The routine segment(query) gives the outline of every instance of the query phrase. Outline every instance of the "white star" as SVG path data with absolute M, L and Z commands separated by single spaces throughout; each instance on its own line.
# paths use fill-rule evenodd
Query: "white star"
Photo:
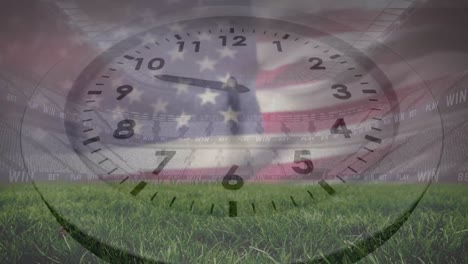
M 152 43 L 156 42 L 156 39 L 154 35 L 149 33 L 146 33 L 141 39 L 144 44 L 148 43 Z
M 230 106 L 227 111 L 220 111 L 220 112 L 224 117 L 224 122 L 227 123 L 230 121 L 236 122 L 237 123 L 239 122 L 238 119 L 239 112 L 233 111 L 233 110 Z
M 187 84 L 183 83 L 179 83 L 173 86 L 177 89 L 177 95 L 179 95 L 184 94 L 189 92 L 188 87 L 190 86 Z
M 170 58 L 171 56 L 171 61 L 172 61 L 179 60 L 177 59 L 183 60 L 184 58 L 185 51 L 179 52 L 179 50 L 177 47 L 175 48 L 170 52 L 169 51 Z
M 208 103 L 215 104 L 216 104 L 216 97 L 220 94 L 211 91 L 210 89 L 206 89 L 205 93 L 201 94 L 198 95 L 198 96 L 201 100 L 201 105 L 204 105 Z
M 224 88 L 228 87 L 229 88 L 233 88 L 237 86 L 237 81 L 229 74 L 231 73 L 227 73 L 226 76 L 222 77 L 219 77 L 218 80 L 220 80 L 223 84 L 222 88 L 223 87 Z
M 107 50 L 112 44 L 111 42 L 105 41 L 102 41 L 98 42 L 98 48 L 102 50 Z
M 183 113 L 176 119 L 177 125 L 177 129 L 178 129 L 184 126 L 188 126 L 188 123 L 192 117 L 192 116 L 185 114 L 185 112 L 181 112 Z
M 174 23 L 176 24 L 173 24 L 169 26 L 169 30 L 175 33 L 179 33 L 184 30 L 185 27 L 186 26 L 178 23 Z
M 33 137 L 37 140 L 42 140 L 50 133 L 48 133 L 41 128 L 37 127 L 35 129 L 34 127 Z
M 143 96 L 143 92 L 137 89 L 133 89 L 131 93 L 130 92 L 128 96 L 130 103 L 136 102 L 140 102 L 141 100 L 142 94 Z
M 166 107 L 167 109 L 168 102 L 165 102 L 160 99 L 158 99 L 158 102 L 154 104 L 152 104 L 152 106 L 154 110 L 154 114 L 157 114 L 161 112 L 161 113 L 165 113 L 167 111 Z
M 200 41 L 204 41 L 202 40 L 210 41 L 212 39 L 211 35 L 205 32 L 204 32 L 200 34 L 199 33 L 198 38 Z
M 125 38 L 129 36 L 130 30 L 126 28 L 122 28 L 124 27 L 120 28 L 116 31 L 115 30 L 114 36 L 115 38 L 120 39 Z
M 116 78 L 113 78 L 111 82 L 112 86 L 113 87 L 117 87 L 121 86 L 124 80 L 125 79 L 121 76 L 120 76 Z
M 221 59 L 227 57 L 234 59 L 235 55 L 238 52 L 235 50 L 229 48 L 229 47 L 225 47 L 221 49 L 218 49 L 217 52 L 220 53 L 220 57 Z
M 139 135 L 143 135 L 144 129 L 145 128 L 145 124 L 142 122 L 136 122 L 134 127 L 133 129 L 135 134 Z
M 116 106 L 112 112 L 112 119 L 115 120 L 120 120 L 124 118 L 124 113 L 126 110 L 120 106 Z
M 214 67 L 217 62 L 214 60 L 209 59 L 206 55 L 204 58 L 205 59 L 196 62 L 200 67 L 200 72 L 202 72 L 206 70 L 209 70 L 214 71 Z

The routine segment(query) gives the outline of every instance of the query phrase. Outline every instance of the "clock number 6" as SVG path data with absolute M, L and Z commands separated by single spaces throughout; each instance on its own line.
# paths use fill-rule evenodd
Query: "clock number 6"
M 342 99 L 343 100 L 352 98 L 351 97 L 351 93 L 348 91 L 348 87 L 344 85 L 340 84 L 336 84 L 332 86 L 332 89 L 337 91 L 339 93 L 334 93 L 333 96 L 338 99 Z
M 176 151 L 156 151 L 155 155 L 158 156 L 165 156 L 165 158 L 163 160 L 153 172 L 153 174 L 158 175 L 175 155 L 176 153 Z
M 237 190 L 241 188 L 244 184 L 244 182 L 243 178 L 239 176 L 234 174 L 238 168 L 238 166 L 237 165 L 233 165 L 230 169 L 226 175 L 223 179 L 222 182 L 223 187 L 229 190 Z
M 295 151 L 294 163 L 298 164 L 303 163 L 305 164 L 305 168 L 303 168 L 299 166 L 293 166 L 292 168 L 296 173 L 300 174 L 305 175 L 309 174 L 313 172 L 314 168 L 313 162 L 309 159 L 308 159 L 302 156 L 305 155 L 309 155 L 311 154 L 309 150 L 299 150 Z

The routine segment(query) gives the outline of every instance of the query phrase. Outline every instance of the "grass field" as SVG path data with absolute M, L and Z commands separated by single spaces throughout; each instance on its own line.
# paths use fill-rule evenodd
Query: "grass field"
M 86 227 L 87 231 L 117 247 L 126 247 L 145 257 L 175 263 L 288 263 L 300 259 L 304 260 L 317 258 L 330 251 L 349 246 L 391 224 L 404 208 L 408 207 L 417 192 L 423 188 L 419 185 L 379 185 L 355 186 L 344 196 L 337 195 L 333 198 L 317 195 L 315 205 L 297 210 L 291 210 L 273 215 L 263 214 L 256 216 L 229 218 L 198 216 L 168 211 L 156 206 L 148 210 L 147 204 L 123 199 L 124 195 L 104 190 L 93 196 L 82 195 L 74 200 L 63 198 L 71 192 L 89 194 L 103 186 L 75 185 L 68 188 L 52 184 L 41 188 L 47 191 L 51 204 L 62 204 L 56 209 L 66 216 L 81 214 L 72 221 Z M 380 248 L 359 262 L 362 263 L 468 263 L 468 186 L 433 184 L 410 218 L 396 234 Z M 103 262 L 85 249 L 61 228 L 31 184 L 0 187 L 0 263 L 90 263 Z M 222 197 L 210 197 L 208 203 Z M 168 200 L 170 196 L 158 198 Z M 311 190 L 318 194 L 320 190 Z

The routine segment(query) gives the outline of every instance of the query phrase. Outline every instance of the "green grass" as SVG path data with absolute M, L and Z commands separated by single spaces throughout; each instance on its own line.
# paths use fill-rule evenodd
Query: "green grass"
M 300 259 L 312 259 L 337 249 L 349 246 L 391 224 L 403 210 L 407 208 L 422 189 L 422 185 L 381 185 L 353 186 L 344 194 L 330 197 L 316 186 L 309 188 L 315 194 L 315 200 L 307 200 L 306 192 L 297 191 L 304 187 L 296 187 L 293 193 L 297 198 L 298 210 L 289 210 L 291 203 L 277 204 L 284 209 L 272 214 L 270 209 L 244 217 L 229 218 L 208 216 L 204 213 L 211 203 L 223 204 L 234 197 L 223 196 L 206 186 L 197 190 L 213 193 L 200 203 L 197 214 L 182 213 L 194 196 L 179 196 L 173 211 L 167 211 L 168 203 L 174 193 L 170 191 L 160 195 L 151 206 L 148 198 L 156 190 L 149 186 L 140 194 L 142 201 L 128 198 L 128 189 L 119 194 L 101 185 L 69 184 L 49 184 L 41 187 L 50 203 L 68 219 L 100 239 L 118 247 L 130 248 L 134 252 L 148 258 L 178 263 L 286 263 Z M 468 205 L 467 186 L 433 184 L 406 224 L 387 242 L 359 263 L 468 263 Z M 102 261 L 86 250 L 61 228 L 31 185 L 0 187 L 0 263 L 93 263 Z M 292 189 L 269 187 L 257 187 L 259 195 L 248 191 L 239 202 L 245 204 L 253 200 L 266 205 L 271 197 L 283 196 L 287 202 Z M 222 215 L 227 208 L 219 207 L 216 215 Z

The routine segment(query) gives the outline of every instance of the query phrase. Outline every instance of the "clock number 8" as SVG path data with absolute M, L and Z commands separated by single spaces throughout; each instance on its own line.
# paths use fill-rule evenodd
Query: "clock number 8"
M 114 138 L 119 139 L 127 139 L 133 136 L 134 134 L 134 128 L 136 125 L 135 121 L 134 120 L 126 119 L 119 122 L 116 129 L 113 134 Z

